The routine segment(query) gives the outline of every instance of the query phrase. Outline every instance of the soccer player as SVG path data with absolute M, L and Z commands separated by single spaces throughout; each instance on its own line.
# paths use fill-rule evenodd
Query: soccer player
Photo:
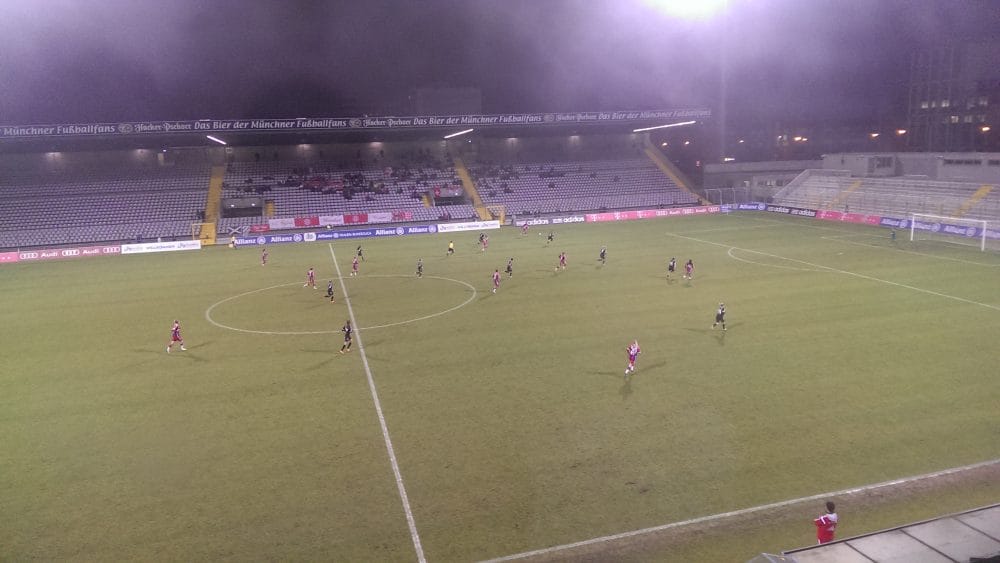
M 489 237 L 485 235 L 484 235 L 481 242 L 482 242 L 482 251 L 484 252 L 487 250 L 489 242 Z
M 628 363 L 624 373 L 626 377 L 631 373 L 635 371 L 635 364 L 637 357 L 641 352 L 637 339 L 628 345 L 626 349 L 628 357 Z
M 671 277 L 671 275 L 675 273 L 676 262 L 674 257 L 672 257 L 668 263 L 667 270 L 667 275 L 668 281 Z
M 838 523 L 838 516 L 835 511 L 835 504 L 829 500 L 826 504 L 827 513 L 824 514 L 814 519 L 814 523 L 816 527 L 818 544 L 830 543 L 834 540 L 836 528 Z
M 895 244 L 897 237 L 896 231 L 895 228 L 892 228 L 891 231 L 891 241 L 894 245 Z
M 450 240 L 448 244 L 447 255 L 448 256 L 450 256 L 454 254 L 454 245 L 453 241 Z
M 693 278 L 693 271 L 694 267 L 693 262 L 690 258 L 684 265 L 685 271 L 684 278 L 690 280 Z
M 261 265 L 264 266 L 267 264 L 268 256 L 268 252 L 266 248 L 266 247 L 262 249 L 261 258 Z
M 554 239 L 554 234 L 551 230 L 548 234 L 547 239 L 546 245 L 550 244 Z
M 599 259 L 602 263 L 602 265 L 606 265 L 606 253 L 607 251 L 606 246 L 602 246 L 600 252 Z
M 507 262 L 505 271 L 508 275 L 508 279 L 512 277 L 513 267 L 513 257 L 510 257 Z
M 528 234 L 529 226 L 527 222 L 526 222 L 522 225 L 521 229 L 521 233 L 523 237 L 524 236 Z
M 561 252 L 559 256 L 559 262 L 558 269 L 565 269 L 567 264 L 566 252 Z
M 356 250 L 356 255 L 360 260 L 364 261 L 365 259 L 361 245 L 358 245 L 357 249 Z
M 167 353 L 170 353 L 173 345 L 175 342 L 179 343 L 181 351 L 186 351 L 183 339 L 180 332 L 180 327 L 179 320 L 175 320 L 172 326 L 171 333 L 171 338 L 168 344 L 166 349 Z
M 353 331 L 350 320 L 348 319 L 342 329 L 344 336 L 344 343 L 341 348 L 340 351 L 341 354 L 345 353 L 345 349 L 348 353 L 351 349 L 352 341 L 352 333 Z
M 355 256 L 352 261 L 352 270 L 350 275 L 353 277 L 353 276 L 357 276 L 358 272 L 359 265 L 359 261 L 358 256 Z
M 315 274 L 314 270 L 311 266 L 307 272 L 307 278 L 306 283 L 302 286 L 305 287 L 312 286 L 313 289 L 317 289 L 315 281 Z
M 418 258 L 418 260 L 416 266 L 416 274 L 418 278 L 423 276 L 423 264 L 422 259 Z
M 722 324 L 722 330 L 726 332 L 725 316 L 726 312 L 724 303 L 720 302 L 715 316 L 715 321 L 712 326 L 713 330 L 718 324 Z
M 330 303 L 335 302 L 334 289 L 333 280 L 329 280 L 327 286 L 327 298 L 328 296 Z
M 493 284 L 493 288 L 492 293 L 496 293 L 500 285 L 501 276 L 498 269 L 496 269 L 492 277 Z

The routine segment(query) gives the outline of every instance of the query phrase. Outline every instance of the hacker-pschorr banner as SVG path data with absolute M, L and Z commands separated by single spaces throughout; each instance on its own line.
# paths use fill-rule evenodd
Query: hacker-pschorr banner
M 504 126 L 519 125 L 544 125 L 629 122 L 656 122 L 672 120 L 697 120 L 711 117 L 711 110 L 703 108 L 686 109 L 560 113 L 542 113 L 478 115 L 431 116 L 268 119 L 150 121 L 94 124 L 63 124 L 16 126 L 0 126 L 0 139 L 75 136 L 91 137 L 170 134 L 183 133 L 206 133 L 350 130 Z

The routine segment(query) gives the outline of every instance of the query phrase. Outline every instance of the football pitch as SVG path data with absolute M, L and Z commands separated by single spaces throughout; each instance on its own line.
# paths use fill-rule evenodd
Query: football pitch
M 491 230 L 489 250 L 479 251 L 476 232 L 269 247 L 269 263 L 262 267 L 259 247 L 2 266 L 0 425 L 0 560 L 275 560 L 415 561 L 418 543 L 427 561 L 479 561 L 1000 458 L 1000 255 L 934 242 L 890 241 L 887 230 L 751 212 L 630 222 L 557 226 L 550 245 L 547 228 Z M 696 529 L 666 538 L 616 541 L 609 552 L 540 554 L 543 560 L 744 561 L 757 553 L 814 544 L 811 518 L 823 508 L 818 501 L 763 520 Z M 997 478 L 926 486 L 856 506 L 837 498 L 843 537 L 1000 500 Z M 625 379 L 625 346 L 637 338 L 642 348 L 635 374 Z M 165 352 L 174 319 L 180 320 L 188 351 Z M 357 330 L 352 352 L 341 354 L 341 327 L 353 313 Z M 728 330 L 711 329 L 718 303 L 726 302 Z M 348 276 L 357 244 L 366 254 L 357 277 Z M 318 290 L 302 287 L 309 267 L 316 268 Z M 680 279 L 687 259 L 695 263 L 693 280 Z M 668 281 L 666 262 L 676 257 L 678 272 Z M 494 269 L 504 278 L 498 293 L 491 292 Z M 569 267 L 557 271 L 557 256 L 565 251 Z M 513 278 L 503 273 L 508 257 L 514 257 Z M 417 258 L 424 261 L 424 278 L 414 276 Z M 602 244 L 609 248 L 606 265 L 597 260 Z M 332 279 L 336 302 L 324 297 Z

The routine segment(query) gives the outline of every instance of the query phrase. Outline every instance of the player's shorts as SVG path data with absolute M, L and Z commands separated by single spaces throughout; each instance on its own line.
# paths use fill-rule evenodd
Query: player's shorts
M 672 266 L 668 266 L 668 272 L 673 273 L 675 272 L 675 268 Z
M 724 314 L 716 314 L 715 321 L 716 323 L 720 323 L 724 322 Z
M 171 339 L 172 342 L 179 342 L 183 341 L 183 339 L 180 334 L 172 334 Z
M 352 336 L 350 335 L 345 335 L 344 340 L 345 343 L 351 342 L 352 338 Z

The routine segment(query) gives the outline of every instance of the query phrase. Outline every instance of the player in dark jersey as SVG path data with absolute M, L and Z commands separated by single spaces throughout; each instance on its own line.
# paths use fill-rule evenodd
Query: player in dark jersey
M 712 326 L 713 330 L 718 324 L 722 324 L 722 330 L 726 332 L 726 327 L 725 316 L 726 312 L 724 303 L 720 302 L 716 313 L 715 320 Z
M 667 275 L 668 281 L 675 272 L 676 264 L 675 258 L 673 256 L 668 263 L 667 268 Z
M 340 351 L 341 354 L 345 353 L 345 350 L 349 352 L 351 350 L 352 340 L 352 335 L 353 331 L 350 320 L 348 319 L 342 329 L 344 336 L 344 343 L 341 348 Z
M 329 280 L 327 286 L 327 292 L 326 294 L 330 302 L 335 302 L 334 289 L 334 285 L 332 280 Z
M 512 277 L 513 267 L 513 257 L 510 257 L 507 262 L 505 271 L 508 275 L 508 278 Z
M 607 251 L 606 246 L 602 246 L 600 251 L 599 258 L 600 262 L 601 261 L 602 265 L 606 264 L 606 255 Z
M 422 259 L 418 258 L 418 260 L 416 266 L 416 273 L 417 277 L 422 277 L 423 275 L 423 264 Z
M 261 265 L 264 266 L 267 264 L 268 256 L 268 252 L 266 248 L 262 248 L 261 261 Z
M 365 259 L 361 245 L 358 245 L 358 246 L 356 250 L 356 255 L 361 261 L 365 261 Z
M 546 243 L 547 245 L 553 242 L 554 238 L 554 234 L 551 230 L 548 234 Z

